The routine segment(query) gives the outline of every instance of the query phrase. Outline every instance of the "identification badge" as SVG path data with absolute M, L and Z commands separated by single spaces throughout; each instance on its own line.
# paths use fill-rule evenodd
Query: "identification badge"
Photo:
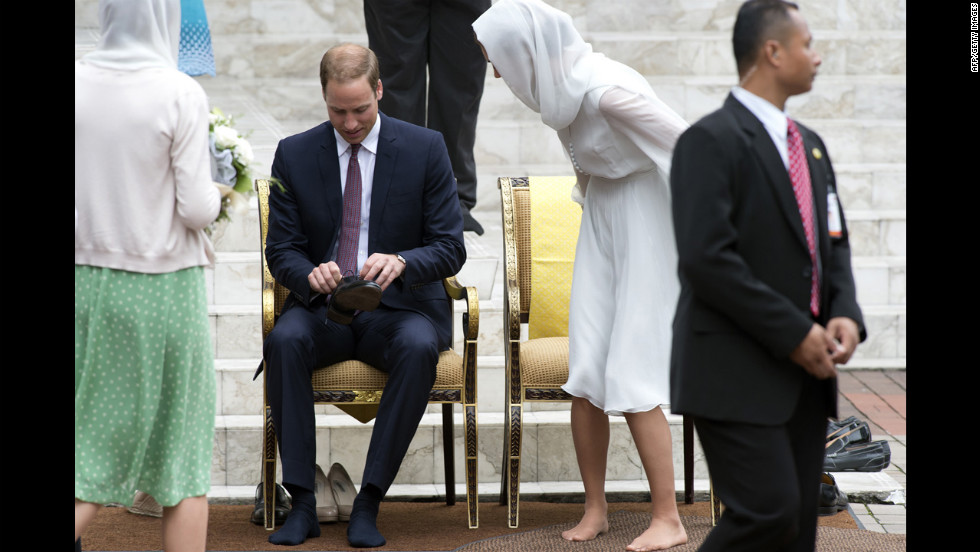
M 838 238 L 842 237 L 842 225 L 839 205 L 836 194 L 833 192 L 829 192 L 827 197 L 828 207 L 828 224 L 829 236 L 832 238 Z

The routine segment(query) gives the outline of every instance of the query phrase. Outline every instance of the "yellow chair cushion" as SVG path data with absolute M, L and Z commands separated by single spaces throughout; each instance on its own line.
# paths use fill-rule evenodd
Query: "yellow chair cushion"
M 583 207 L 569 199 L 575 181 L 575 177 L 561 177 L 533 177 L 531 189 L 531 225 L 530 230 L 531 252 L 531 295 L 528 318 L 528 338 L 533 339 L 568 335 L 568 309 L 572 278 L 572 271 Z
M 314 391 L 348 390 L 366 392 L 376 391 L 379 398 L 387 379 L 387 374 L 363 362 L 355 360 L 348 360 L 315 370 L 312 377 L 312 383 Z M 434 389 L 445 388 L 455 389 L 463 387 L 462 355 L 452 350 L 440 352 Z M 337 407 L 363 423 L 367 423 L 376 416 L 377 404 L 354 404 L 332 403 Z
M 568 378 L 568 337 L 550 337 L 534 339 L 521 343 L 519 360 L 521 371 L 521 384 L 530 387 L 556 387 L 564 384 Z

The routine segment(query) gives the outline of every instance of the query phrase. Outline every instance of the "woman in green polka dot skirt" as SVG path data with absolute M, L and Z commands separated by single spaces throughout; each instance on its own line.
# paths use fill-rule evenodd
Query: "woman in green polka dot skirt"
M 164 508 L 162 533 L 165 550 L 205 550 L 207 527 L 207 493 L 209 489 L 215 413 L 215 380 L 204 271 L 213 261 L 213 249 L 203 229 L 218 216 L 220 196 L 211 181 L 208 142 L 208 101 L 198 82 L 176 69 L 176 49 L 180 23 L 179 0 L 102 0 L 98 9 L 103 36 L 97 49 L 75 62 L 75 543 L 103 503 L 131 504 L 137 488 L 153 496 Z

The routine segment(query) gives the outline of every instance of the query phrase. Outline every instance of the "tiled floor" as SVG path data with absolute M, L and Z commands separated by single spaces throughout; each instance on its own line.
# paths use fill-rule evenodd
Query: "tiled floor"
M 868 530 L 887 533 L 906 533 L 906 370 L 857 370 L 853 371 L 841 371 L 839 379 L 839 414 L 841 418 L 853 415 L 868 422 L 872 432 L 872 440 L 887 440 L 891 450 L 891 463 L 883 472 L 901 485 L 901 492 L 896 491 L 882 500 L 891 503 L 853 502 L 849 504 L 852 513 L 861 525 Z M 843 491 L 847 491 L 841 480 L 840 474 L 836 476 Z

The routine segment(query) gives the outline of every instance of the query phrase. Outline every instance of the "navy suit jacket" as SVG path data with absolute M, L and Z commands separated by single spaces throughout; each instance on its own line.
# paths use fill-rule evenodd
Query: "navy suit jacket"
M 382 294 L 382 306 L 421 313 L 432 321 L 440 336 L 440 349 L 450 346 L 452 316 L 442 280 L 458 273 L 466 257 L 462 232 L 462 218 L 454 177 L 443 138 L 439 133 L 391 118 L 379 112 L 380 132 L 371 199 L 368 255 L 377 252 L 402 255 L 406 261 L 405 271 Z M 274 157 L 271 174 L 282 184 L 284 191 L 274 184 L 271 188 L 266 254 L 272 276 L 292 292 L 283 309 L 310 306 L 311 292 L 307 277 L 314 267 L 329 260 L 342 223 L 342 194 L 335 134 L 330 123 L 326 122 L 310 130 L 281 140 Z
M 862 341 L 866 335 L 852 276 L 848 232 L 841 208 L 842 234 L 832 239 L 828 232 L 828 191 L 836 191 L 835 176 L 827 151 L 818 134 L 798 124 L 809 164 L 816 218 L 821 291 L 820 317 L 815 320 L 809 310 L 812 263 L 789 174 L 763 124 L 731 94 L 722 108 L 701 119 L 680 137 L 674 149 L 671 176 L 672 203 L 678 249 L 681 292 L 675 317 L 671 367 L 671 409 L 675 412 L 744 423 L 783 424 L 793 412 L 805 376 L 804 369 L 788 359 L 791 352 L 801 343 L 815 321 L 825 325 L 830 318 L 844 316 L 857 322 Z M 821 381 L 830 405 L 829 415 L 836 415 L 836 379 Z

